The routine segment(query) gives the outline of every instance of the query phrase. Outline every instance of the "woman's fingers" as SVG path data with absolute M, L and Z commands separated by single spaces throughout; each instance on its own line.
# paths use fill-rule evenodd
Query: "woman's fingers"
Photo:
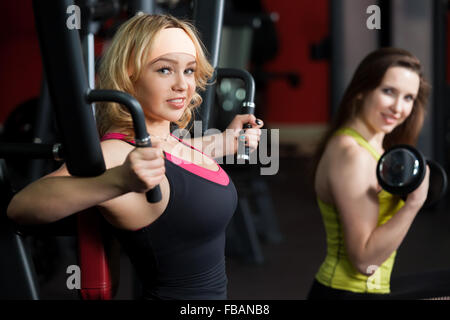
M 264 123 L 261 119 L 257 119 L 253 114 L 238 114 L 240 115 L 236 115 L 227 128 L 227 129 L 240 130 L 244 127 L 245 124 L 249 123 L 252 127 L 253 128 L 261 128 L 264 124 Z
M 261 129 L 257 128 L 250 128 L 245 130 L 245 132 L 240 135 L 239 138 L 240 141 L 245 143 L 249 148 L 253 150 L 257 148 L 260 140 L 261 133 Z
M 126 183 L 129 185 L 130 191 L 137 192 L 145 192 L 159 184 L 165 175 L 165 164 L 162 149 L 158 147 L 141 148 L 137 148 L 130 152 L 124 164 L 124 166 L 128 173 L 126 179 L 127 179 Z

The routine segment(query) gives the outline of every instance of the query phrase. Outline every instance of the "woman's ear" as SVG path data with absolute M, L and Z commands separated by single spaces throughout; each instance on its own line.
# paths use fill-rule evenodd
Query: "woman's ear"
M 131 58 L 128 62 L 127 69 L 127 73 L 130 80 L 135 80 L 135 65 Z
M 131 66 L 128 66 L 127 73 L 130 80 L 134 80 L 133 69 Z

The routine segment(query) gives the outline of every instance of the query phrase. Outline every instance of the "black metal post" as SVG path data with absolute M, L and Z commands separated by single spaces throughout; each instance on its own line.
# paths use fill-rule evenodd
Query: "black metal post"
M 216 68 L 218 64 L 224 10 L 224 0 L 196 0 L 194 6 L 193 17 L 196 27 L 200 33 L 203 42 L 209 54 L 209 60 L 213 67 Z M 214 104 L 215 88 L 215 84 L 210 84 L 202 95 L 203 102 L 200 108 L 200 114 L 202 122 L 202 132 L 205 132 L 210 126 Z
M 79 32 L 76 28 L 72 29 L 68 22 L 78 11 L 69 11 L 74 1 L 66 0 L 33 0 L 33 5 L 42 59 L 48 83 L 50 96 L 54 107 L 66 155 L 66 162 L 68 170 L 74 176 L 93 176 L 101 174 L 106 170 L 91 106 L 86 102 L 86 94 L 89 89 L 82 54 Z
M 434 117 L 433 132 L 435 146 L 434 151 L 434 160 L 443 164 L 448 169 L 450 166 L 450 158 L 447 151 L 449 144 L 447 135 L 450 130 L 450 126 L 447 121 L 450 117 L 450 113 L 446 111 L 448 102 L 446 92 L 449 91 L 446 78 L 446 67 L 449 62 L 447 60 L 447 37 L 446 33 L 447 13 L 447 1 L 439 0 L 435 0 L 433 4 L 433 15 L 434 19 L 433 26 L 433 69 L 433 107 Z

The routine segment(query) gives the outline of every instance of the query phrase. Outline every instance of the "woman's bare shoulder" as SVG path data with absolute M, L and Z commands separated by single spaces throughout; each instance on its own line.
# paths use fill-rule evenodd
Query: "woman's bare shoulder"
M 327 171 L 326 172 L 331 185 L 340 185 L 347 184 L 366 185 L 368 186 L 373 184 L 376 177 L 375 172 L 375 167 L 376 163 L 370 153 L 362 147 L 351 137 L 343 135 L 332 137 L 324 153 L 324 164 L 326 165 L 321 168 Z M 372 170 L 374 174 L 369 174 Z
M 370 160 L 367 156 L 367 152 L 364 151 L 352 137 L 342 135 L 332 136 L 325 149 L 317 169 L 315 184 L 315 188 L 318 195 L 324 201 L 332 202 L 333 189 L 337 186 L 344 186 L 345 183 L 355 181 L 353 178 L 360 172 L 365 171 Z
M 341 165 L 353 164 L 361 162 L 365 163 L 369 160 L 373 159 L 369 152 L 359 145 L 357 141 L 353 138 L 349 136 L 345 135 L 338 135 L 330 139 L 325 152 L 325 156 L 333 159 L 332 163 L 338 163 Z
M 101 142 L 101 146 L 105 163 L 107 168 L 111 168 L 123 164 L 127 156 L 135 147 L 132 145 L 122 140 L 115 139 L 106 140 Z
M 330 158 L 328 171 L 329 177 L 330 190 L 334 198 L 345 197 L 352 195 L 356 196 L 371 193 L 371 190 L 376 190 L 377 186 L 376 171 L 376 161 L 370 153 L 358 144 L 355 140 L 350 137 L 341 136 L 337 138 L 331 148 L 329 156 Z

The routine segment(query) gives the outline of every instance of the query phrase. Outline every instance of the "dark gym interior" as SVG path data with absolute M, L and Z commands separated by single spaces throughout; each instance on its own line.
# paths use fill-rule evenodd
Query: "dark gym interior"
M 417 146 L 426 156 L 439 162 L 447 172 L 450 167 L 450 113 L 448 109 L 448 85 L 450 81 L 449 40 L 450 12 L 448 1 L 398 0 L 359 1 L 349 0 L 286 1 L 266 0 L 236 1 L 232 0 L 138 1 L 114 0 L 115 8 L 108 18 L 95 20 L 81 29 L 95 36 L 91 48 L 97 60 L 105 43 L 136 5 L 156 13 L 169 13 L 182 18 L 193 12 L 196 22 L 216 27 L 200 30 L 207 46 L 217 40 L 221 45 L 208 47 L 216 67 L 246 69 L 253 75 L 256 85 L 255 99 L 257 116 L 264 120 L 266 129 L 279 131 L 279 141 L 271 141 L 278 146 L 279 162 L 277 174 L 261 175 L 259 166 L 249 166 L 245 170 L 223 165 L 236 185 L 240 199 L 239 207 L 227 230 L 226 262 L 228 281 L 228 298 L 232 300 L 302 300 L 306 298 L 315 275 L 326 254 L 325 233 L 311 181 L 311 159 L 315 147 L 337 107 L 338 101 L 358 62 L 369 52 L 382 46 L 398 46 L 412 51 L 420 58 L 433 89 L 427 117 Z M 21 159 L 2 161 L 0 180 L 7 176 L 12 189 L 2 183 L 3 194 L 0 223 L 0 254 L 18 257 L 17 263 L 28 271 L 22 273 L 13 264 L 0 259 L 0 300 L 81 300 L 78 290 L 68 288 L 69 266 L 78 265 L 77 239 L 72 220 L 65 235 L 44 231 L 19 234 L 11 230 L 5 214 L 9 194 L 53 170 L 59 165 L 55 161 Z M 0 8 L 2 13 L 0 37 L 0 90 L 3 102 L 0 108 L 0 143 L 54 143 L 60 138 L 51 110 L 45 108 L 43 101 L 48 101 L 32 2 L 1 1 Z M 392 277 L 450 269 L 450 201 L 448 194 L 436 205 L 419 213 L 398 251 Z M 201 110 L 211 126 L 223 130 L 239 108 L 238 90 L 242 88 L 240 80 L 224 80 L 204 96 L 216 96 L 211 113 Z M 134 300 L 140 289 L 128 257 L 121 251 L 119 286 L 113 300 Z M 370 29 L 366 23 L 371 14 L 365 10 L 375 3 L 381 10 L 381 29 Z M 222 7 L 220 27 L 207 18 L 210 6 Z M 83 8 L 106 3 L 102 1 L 73 1 Z M 17 292 L 12 292 L 5 279 L 15 278 Z

